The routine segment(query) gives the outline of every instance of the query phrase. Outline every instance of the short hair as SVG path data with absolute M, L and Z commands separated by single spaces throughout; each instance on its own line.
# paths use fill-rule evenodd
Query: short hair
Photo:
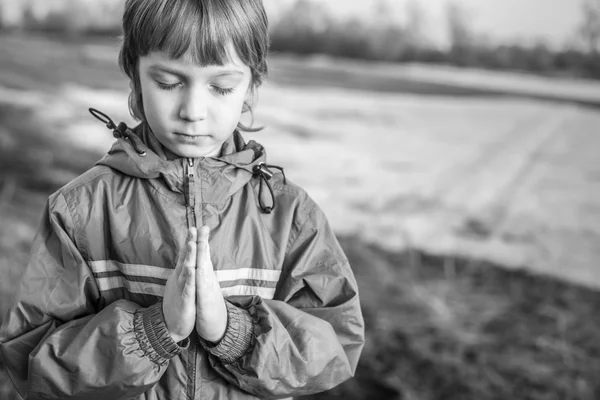
M 229 61 L 227 47 L 230 42 L 240 58 L 251 70 L 251 92 L 254 98 L 258 87 L 267 76 L 268 69 L 266 60 L 269 46 L 268 31 L 268 21 L 262 0 L 126 0 L 122 21 L 123 29 L 122 43 L 119 55 L 119 65 L 131 80 L 131 92 L 129 98 L 129 106 L 132 117 L 145 121 L 138 67 L 139 58 L 153 51 L 165 51 L 172 59 L 178 59 L 187 54 L 191 55 L 194 62 L 201 66 L 222 65 Z M 256 130 L 239 123 L 238 129 L 248 131 Z M 243 111 L 252 111 L 252 104 L 244 103 Z

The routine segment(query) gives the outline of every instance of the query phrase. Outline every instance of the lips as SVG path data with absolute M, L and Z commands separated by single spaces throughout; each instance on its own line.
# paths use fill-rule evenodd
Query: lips
M 174 134 L 185 137 L 194 138 L 207 137 L 210 135 L 197 134 L 193 134 L 178 132 L 174 132 Z

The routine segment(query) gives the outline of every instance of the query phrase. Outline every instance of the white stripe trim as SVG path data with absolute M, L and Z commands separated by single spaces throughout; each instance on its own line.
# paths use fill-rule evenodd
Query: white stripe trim
M 101 291 L 105 291 L 124 288 L 133 293 L 148 295 L 152 295 L 160 297 L 164 297 L 165 286 L 158 284 L 143 282 L 132 282 L 123 277 L 108 277 L 97 279 L 98 286 Z M 242 295 L 259 296 L 266 299 L 273 299 L 276 288 L 270 288 L 240 285 L 220 289 L 224 297 Z
M 241 269 L 227 270 L 219 270 L 215 271 L 217 278 L 219 282 L 231 281 L 247 279 L 254 280 L 268 281 L 273 282 L 278 282 L 282 271 L 276 270 L 259 269 L 249 268 L 239 268 Z
M 167 280 L 174 270 L 153 266 L 137 264 L 128 264 L 122 263 L 112 260 L 101 260 L 99 261 L 93 261 L 89 262 L 91 269 L 95 273 L 118 271 L 122 272 L 127 275 L 157 278 Z
M 167 280 L 174 270 L 154 266 L 138 264 L 128 264 L 122 263 L 112 260 L 89 261 L 91 269 L 94 273 L 98 273 L 120 271 L 127 275 L 150 277 Z M 259 269 L 251 268 L 242 268 L 230 270 L 219 270 L 215 271 L 217 278 L 219 282 L 248 279 L 253 280 L 258 280 L 274 282 L 278 282 L 281 274 L 280 270 Z
M 88 262 L 94 273 L 120 271 L 127 275 L 157 278 L 166 280 L 172 274 L 173 270 L 147 265 L 122 263 L 112 260 L 101 260 Z M 164 285 L 152 283 L 130 281 L 122 276 L 96 278 L 100 291 L 124 288 L 133 293 L 164 297 Z M 280 270 L 273 270 L 246 268 L 215 271 L 218 282 L 224 282 L 240 280 L 252 280 L 274 282 L 278 282 L 281 274 Z M 237 285 L 221 289 L 223 296 L 248 295 L 257 295 L 266 299 L 273 299 L 275 292 L 275 288 L 244 285 Z
M 115 277 L 97 278 L 96 280 L 101 291 L 124 288 L 128 290 L 129 292 L 134 293 L 164 297 L 165 286 L 163 285 L 145 282 L 136 282 L 127 280 L 126 278 L 121 276 L 122 277 Z
M 238 285 L 233 287 L 223 288 L 222 287 L 221 291 L 224 297 L 240 295 L 244 295 L 259 296 L 265 299 L 273 299 L 275 292 L 275 288 L 271 288 L 259 287 L 242 285 Z

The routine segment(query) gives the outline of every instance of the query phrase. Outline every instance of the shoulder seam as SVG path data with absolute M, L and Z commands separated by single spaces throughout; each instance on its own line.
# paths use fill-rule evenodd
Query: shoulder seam
M 80 232 L 78 228 L 78 224 L 76 223 L 76 219 L 73 213 L 71 206 L 67 200 L 65 195 L 63 191 L 59 189 L 59 192 L 63 199 L 66 205 L 67 210 L 71 219 L 73 233 L 75 244 L 81 253 L 84 259 L 87 260 L 89 259 L 89 255 L 87 254 L 87 250 L 82 245 L 82 240 L 80 236 Z
M 306 220 L 302 222 L 295 235 L 290 235 L 286 249 L 286 253 L 287 255 L 289 251 L 292 246 L 296 241 L 300 235 L 300 234 L 304 229 L 306 225 L 310 220 L 310 216 L 313 212 L 316 206 L 316 203 L 312 202 L 310 203 L 312 203 L 310 208 L 307 214 Z

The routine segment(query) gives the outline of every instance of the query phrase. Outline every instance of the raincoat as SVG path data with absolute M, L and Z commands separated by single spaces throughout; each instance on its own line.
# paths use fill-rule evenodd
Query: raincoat
M 120 139 L 94 167 L 50 196 L 32 247 L 31 257 L 14 300 L 0 330 L 0 350 L 10 376 L 19 393 L 27 399 L 215 399 L 282 398 L 328 390 L 354 375 L 364 340 L 364 328 L 356 282 L 348 262 L 321 210 L 304 191 L 265 167 L 266 158 L 264 148 L 253 141 L 246 143 L 237 131 L 223 146 L 221 157 L 213 158 L 167 160 L 162 147 L 145 124 L 140 124 L 129 141 Z M 209 225 L 211 256 L 228 309 L 228 325 L 224 338 L 214 347 L 202 341 L 195 331 L 184 341 L 176 344 L 166 330 L 161 301 L 166 282 L 185 243 L 187 227 Z

